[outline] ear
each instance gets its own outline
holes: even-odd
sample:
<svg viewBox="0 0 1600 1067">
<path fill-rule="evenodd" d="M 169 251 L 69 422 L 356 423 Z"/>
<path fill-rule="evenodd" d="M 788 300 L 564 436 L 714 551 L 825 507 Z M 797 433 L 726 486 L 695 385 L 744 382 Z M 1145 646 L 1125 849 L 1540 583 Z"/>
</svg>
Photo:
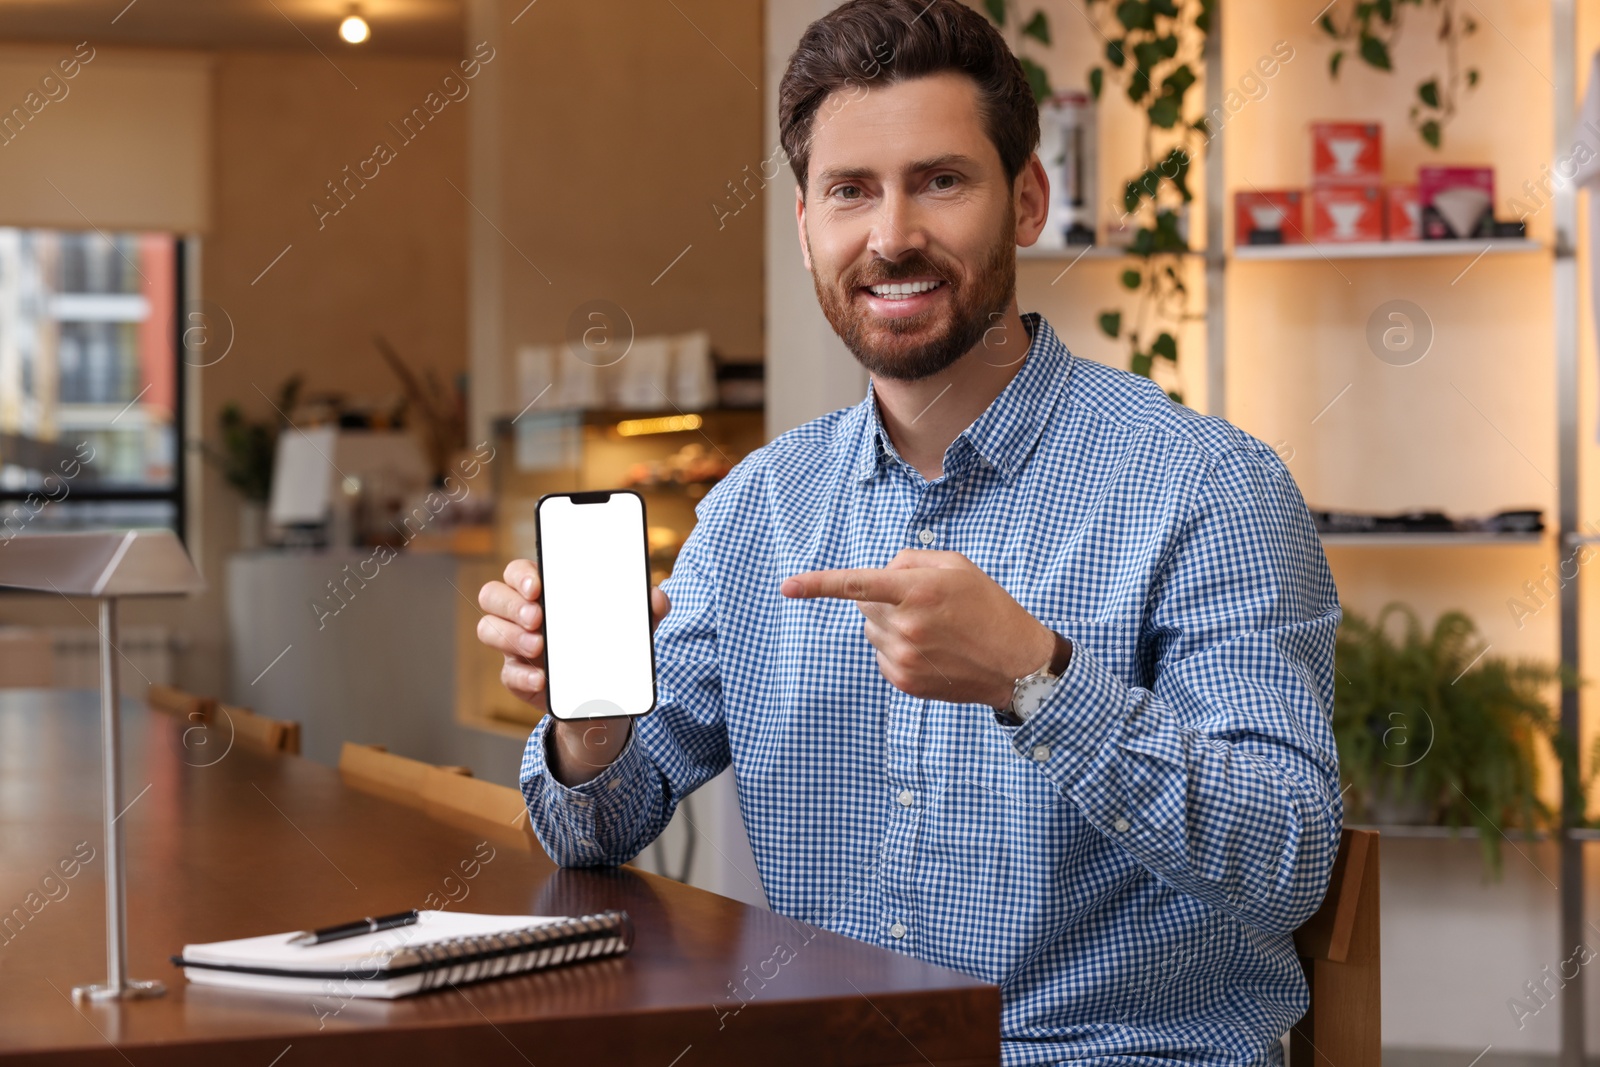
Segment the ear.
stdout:
<svg viewBox="0 0 1600 1067">
<path fill-rule="evenodd" d="M 813 271 L 805 227 L 805 201 L 803 188 L 797 184 L 796 189 L 796 212 L 798 235 L 805 267 L 808 272 Z"/>
<path fill-rule="evenodd" d="M 1015 243 L 1022 248 L 1032 246 L 1041 234 L 1047 219 L 1050 194 L 1049 179 L 1036 153 L 1031 155 L 1027 163 L 1017 177 L 1013 191 L 1013 204 L 1016 221 Z"/>
</svg>

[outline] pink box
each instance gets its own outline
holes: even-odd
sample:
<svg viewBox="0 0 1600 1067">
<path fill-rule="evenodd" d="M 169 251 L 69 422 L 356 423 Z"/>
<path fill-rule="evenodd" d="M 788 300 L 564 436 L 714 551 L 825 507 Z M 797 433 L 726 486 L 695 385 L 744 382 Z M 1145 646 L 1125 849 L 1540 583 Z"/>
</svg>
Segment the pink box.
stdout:
<svg viewBox="0 0 1600 1067">
<path fill-rule="evenodd" d="M 1382 241 L 1384 233 L 1384 199 L 1379 186 L 1319 186 L 1311 190 L 1311 240 L 1318 243 Z"/>
<path fill-rule="evenodd" d="M 1452 239 L 1493 236 L 1494 173 L 1492 167 L 1425 166 L 1418 169 L 1418 193 L 1421 210 L 1420 220 L 1423 239 Z"/>
<path fill-rule="evenodd" d="M 1336 184 L 1365 186 L 1381 183 L 1383 177 L 1381 125 L 1375 122 L 1323 122 L 1311 123 L 1312 143 L 1312 181 L 1314 185 Z"/>
<path fill-rule="evenodd" d="M 1305 244 L 1303 194 L 1301 190 L 1276 190 L 1272 191 L 1238 191 L 1235 195 L 1235 242 L 1236 246 L 1271 244 Z"/>
<path fill-rule="evenodd" d="M 1391 185 L 1386 188 L 1386 236 L 1388 240 L 1419 240 L 1421 235 L 1420 220 L 1421 208 L 1417 185 Z"/>
</svg>

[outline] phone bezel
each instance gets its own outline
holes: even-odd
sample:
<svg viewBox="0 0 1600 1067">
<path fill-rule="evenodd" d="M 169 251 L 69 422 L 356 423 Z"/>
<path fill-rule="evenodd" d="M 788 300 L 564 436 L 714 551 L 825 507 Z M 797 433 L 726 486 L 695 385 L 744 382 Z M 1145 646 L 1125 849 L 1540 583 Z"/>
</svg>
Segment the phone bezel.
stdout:
<svg viewBox="0 0 1600 1067">
<path fill-rule="evenodd" d="M 641 547 L 645 570 L 644 594 L 646 603 L 647 642 L 650 654 L 651 704 L 643 711 L 626 713 L 621 716 L 564 716 L 556 712 L 553 698 L 554 672 L 550 659 L 548 639 L 545 643 L 545 686 L 547 713 L 562 721 L 576 722 L 602 718 L 637 718 L 652 713 L 660 703 L 652 622 L 647 506 L 641 494 L 629 489 L 554 492 L 541 495 L 536 502 L 535 512 L 536 563 L 540 577 L 541 632 L 546 631 L 550 621 L 545 595 L 545 567 L 542 537 L 543 525 L 543 508 L 547 500 L 560 498 L 572 500 L 576 505 L 605 504 L 614 496 L 623 494 L 635 497 L 639 502 Z"/>
</svg>

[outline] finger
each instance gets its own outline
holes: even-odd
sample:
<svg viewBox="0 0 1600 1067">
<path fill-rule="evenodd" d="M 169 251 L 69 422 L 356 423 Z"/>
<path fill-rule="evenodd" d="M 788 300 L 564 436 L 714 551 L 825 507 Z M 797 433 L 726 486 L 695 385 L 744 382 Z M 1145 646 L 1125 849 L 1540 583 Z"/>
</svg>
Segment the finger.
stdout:
<svg viewBox="0 0 1600 1067">
<path fill-rule="evenodd" d="M 856 569 L 811 571 L 792 576 L 784 580 L 780 587 L 781 594 L 793 598 L 807 598 L 828 597 L 889 603 L 899 603 L 906 587 L 906 578 L 877 568 Z"/>
<path fill-rule="evenodd" d="M 478 601 L 480 607 L 490 614 L 527 629 L 535 629 L 542 625 L 542 612 L 538 604 L 527 600 L 509 586 L 501 582 L 488 582 L 480 590 Z"/>
<path fill-rule="evenodd" d="M 540 596 L 541 586 L 539 574 L 536 565 L 525 559 L 516 559 L 507 564 L 504 574 L 504 581 L 506 585 L 520 593 L 525 599 L 534 600 Z"/>
<path fill-rule="evenodd" d="M 544 650 L 544 639 L 542 633 L 530 632 L 492 615 L 480 616 L 476 631 L 479 642 L 506 655 L 530 659 L 541 656 Z"/>
<path fill-rule="evenodd" d="M 508 658 L 501 669 L 501 683 L 511 694 L 524 702 L 538 706 L 543 706 L 545 698 L 545 677 L 543 669 Z"/>
<path fill-rule="evenodd" d="M 653 625 L 658 624 L 670 612 L 670 600 L 660 586 L 650 588 L 650 602 Z"/>
<path fill-rule="evenodd" d="M 935 567 L 949 567 L 958 566 L 968 561 L 961 553 L 945 550 L 905 548 L 900 550 L 887 565 L 887 569 L 896 570 Z"/>
</svg>

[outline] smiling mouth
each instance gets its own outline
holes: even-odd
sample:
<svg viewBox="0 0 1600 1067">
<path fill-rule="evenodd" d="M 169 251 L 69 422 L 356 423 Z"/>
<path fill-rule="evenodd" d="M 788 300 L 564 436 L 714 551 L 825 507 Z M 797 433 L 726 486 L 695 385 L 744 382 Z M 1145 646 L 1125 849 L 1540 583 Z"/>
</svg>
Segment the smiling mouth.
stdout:
<svg viewBox="0 0 1600 1067">
<path fill-rule="evenodd" d="M 859 287 L 877 298 L 893 301 L 908 300 L 918 296 L 944 287 L 947 283 L 938 279 L 922 279 L 922 280 L 880 283 Z"/>
</svg>

